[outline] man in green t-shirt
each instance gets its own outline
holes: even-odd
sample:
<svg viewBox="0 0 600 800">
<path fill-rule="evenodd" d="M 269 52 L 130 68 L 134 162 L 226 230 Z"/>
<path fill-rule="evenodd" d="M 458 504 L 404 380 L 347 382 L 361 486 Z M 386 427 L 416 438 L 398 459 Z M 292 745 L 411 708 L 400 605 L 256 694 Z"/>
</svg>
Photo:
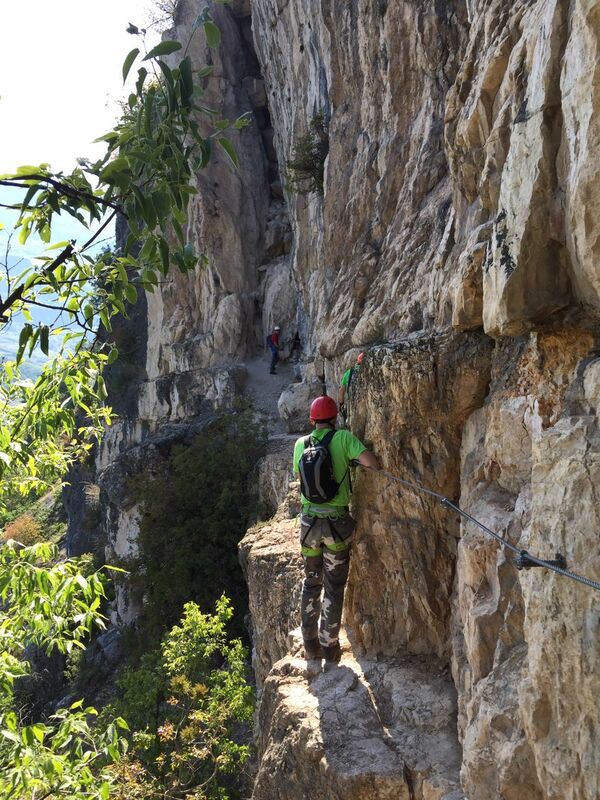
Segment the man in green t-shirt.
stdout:
<svg viewBox="0 0 600 800">
<path fill-rule="evenodd" d="M 316 427 L 310 438 L 320 442 L 330 431 L 336 431 L 328 444 L 335 480 L 340 485 L 337 493 L 329 502 L 316 504 L 301 494 L 302 509 L 300 531 L 300 542 L 305 571 L 301 602 L 301 625 L 306 659 L 325 657 L 328 662 L 338 662 L 341 656 L 339 638 L 344 592 L 349 570 L 350 546 L 355 523 L 349 513 L 350 488 L 349 465 L 353 459 L 366 467 L 380 469 L 376 457 L 348 430 L 334 430 L 338 411 L 334 398 L 323 396 L 312 401 L 310 412 L 310 423 Z M 301 437 L 295 442 L 293 468 L 296 475 L 300 474 L 300 460 L 304 451 L 307 437 Z M 324 586 L 323 603 L 320 598 Z"/>
<path fill-rule="evenodd" d="M 358 354 L 355 365 L 344 372 L 338 391 L 338 401 L 340 413 L 341 413 L 344 420 L 344 425 L 347 425 L 349 415 L 347 409 L 346 399 L 350 397 L 350 387 L 352 383 L 356 378 L 363 360 L 364 354 L 362 352 Z"/>
</svg>

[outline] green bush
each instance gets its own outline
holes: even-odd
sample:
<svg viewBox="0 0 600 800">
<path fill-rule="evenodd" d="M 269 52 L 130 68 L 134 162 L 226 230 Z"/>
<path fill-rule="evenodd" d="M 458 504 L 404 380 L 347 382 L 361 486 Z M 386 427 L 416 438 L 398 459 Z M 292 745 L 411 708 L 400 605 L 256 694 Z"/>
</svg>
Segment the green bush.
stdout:
<svg viewBox="0 0 600 800">
<path fill-rule="evenodd" d="M 286 186 L 290 191 L 302 194 L 307 194 L 312 192 L 322 195 L 324 190 L 324 165 L 329 149 L 329 140 L 323 112 L 318 112 L 311 120 L 308 132 L 299 138 L 293 148 L 292 159 L 286 164 Z"/>
<path fill-rule="evenodd" d="M 144 588 L 144 614 L 141 623 L 141 640 L 158 641 L 163 633 L 179 619 L 185 602 L 194 601 L 203 609 L 211 608 L 224 591 L 231 597 L 236 610 L 235 627 L 237 635 L 243 632 L 243 617 L 247 604 L 246 587 L 238 560 L 237 546 L 257 508 L 252 471 L 264 451 L 265 431 L 255 420 L 250 407 L 221 413 L 189 446 L 177 445 L 171 452 L 168 462 L 168 474 L 148 481 L 146 477 L 137 478 L 136 494 L 140 498 L 142 511 L 139 538 L 140 554 L 134 579 L 141 578 Z"/>
<path fill-rule="evenodd" d="M 32 708 L 22 702 L 20 686 L 32 676 L 31 656 L 35 648 L 50 656 L 54 653 L 65 655 L 77 648 L 83 648 L 93 630 L 106 627 L 99 609 L 105 597 L 106 576 L 101 573 L 82 574 L 76 560 L 57 561 L 59 555 L 56 547 L 45 542 L 26 548 L 7 546 L 0 547 L 0 625 L 3 634 L 0 640 L 0 800 L 59 798 L 74 800 L 106 800 L 110 792 L 110 785 L 106 771 L 108 765 L 120 758 L 126 745 L 122 735 L 127 727 L 124 721 L 106 716 L 101 725 L 96 723 L 96 709 L 86 708 L 80 700 L 49 715 L 32 714 Z"/>
<path fill-rule="evenodd" d="M 122 694 L 111 711 L 125 715 L 133 731 L 131 751 L 112 771 L 116 785 L 111 796 L 123 800 L 178 797 L 226 800 L 238 795 L 241 769 L 249 756 L 249 746 L 240 739 L 240 724 L 248 733 L 254 706 L 253 690 L 246 682 L 247 652 L 239 639 L 228 641 L 226 627 L 233 615 L 233 609 L 225 596 L 216 601 L 216 614 L 202 614 L 196 603 L 186 603 L 182 620 L 163 639 L 160 649 L 146 656 L 139 668 L 126 670 L 117 684 Z"/>
</svg>

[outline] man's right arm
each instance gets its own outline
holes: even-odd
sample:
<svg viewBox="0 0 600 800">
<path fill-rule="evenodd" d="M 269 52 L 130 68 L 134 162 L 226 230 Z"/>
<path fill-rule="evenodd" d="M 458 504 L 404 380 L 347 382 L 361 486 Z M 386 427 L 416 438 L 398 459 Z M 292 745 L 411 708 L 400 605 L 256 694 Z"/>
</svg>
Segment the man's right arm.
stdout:
<svg viewBox="0 0 600 800">
<path fill-rule="evenodd" d="M 343 431 L 342 435 L 344 436 L 346 455 L 349 461 L 355 460 L 365 467 L 377 470 L 381 469 L 377 458 L 373 453 L 366 449 L 363 443 L 349 431 Z"/>
<path fill-rule="evenodd" d="M 370 469 L 379 471 L 380 467 L 377 457 L 371 452 L 367 450 L 365 450 L 359 455 L 358 460 L 360 464 Z"/>
</svg>

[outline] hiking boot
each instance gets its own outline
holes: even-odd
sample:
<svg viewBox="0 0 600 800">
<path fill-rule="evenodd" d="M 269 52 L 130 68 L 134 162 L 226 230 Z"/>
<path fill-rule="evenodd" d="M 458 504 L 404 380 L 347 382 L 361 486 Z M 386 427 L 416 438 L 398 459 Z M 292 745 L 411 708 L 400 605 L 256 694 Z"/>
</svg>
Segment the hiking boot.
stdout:
<svg viewBox="0 0 600 800">
<path fill-rule="evenodd" d="M 320 659 L 324 658 L 324 649 L 321 645 L 318 638 L 308 640 L 304 640 L 304 655 L 307 660 Z"/>
<path fill-rule="evenodd" d="M 341 648 L 339 642 L 335 643 L 335 644 L 327 646 L 323 645 L 322 648 L 324 655 L 326 663 L 339 663 L 342 653 Z"/>
</svg>

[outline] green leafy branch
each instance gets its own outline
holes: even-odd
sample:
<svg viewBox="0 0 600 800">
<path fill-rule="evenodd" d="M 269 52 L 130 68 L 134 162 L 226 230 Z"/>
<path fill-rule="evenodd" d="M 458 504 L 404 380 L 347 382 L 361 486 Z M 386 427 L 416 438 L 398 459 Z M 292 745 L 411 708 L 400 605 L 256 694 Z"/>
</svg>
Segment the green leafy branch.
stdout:
<svg viewBox="0 0 600 800">
<path fill-rule="evenodd" d="M 118 357 L 117 348 L 109 342 L 113 316 L 126 315 L 142 291 L 153 292 L 160 280 L 173 266 L 184 273 L 204 264 L 186 239 L 187 204 L 196 191 L 194 175 L 208 164 L 215 142 L 237 167 L 236 151 L 224 133 L 228 127 L 239 129 L 249 122 L 245 116 L 231 124 L 201 102 L 202 91 L 194 82 L 211 74 L 211 66 L 195 70 L 186 49 L 176 67 L 169 66 L 164 59 L 183 50 L 180 41 L 166 40 L 144 54 L 137 46 L 127 55 L 122 70 L 124 82 L 137 66 L 135 90 L 131 92 L 116 127 L 96 140 L 107 144 L 104 156 L 93 162 L 83 159 L 71 174 L 51 173 L 47 164 L 21 167 L 11 174 L 0 176 L 0 184 L 18 193 L 18 201 L 9 206 L 20 210 L 15 229 L 23 246 L 35 233 L 46 248 L 14 278 L 6 265 L 4 279 L 6 294 L 0 298 L 0 336 L 13 324 L 21 324 L 15 364 L 3 364 L 0 378 L 0 500 L 7 489 L 18 489 L 24 494 L 61 474 L 73 460 L 86 452 L 112 418 L 102 378 L 103 367 Z M 74 241 L 50 243 L 55 216 L 68 213 L 89 229 L 91 234 L 80 246 Z M 118 212 L 127 221 L 127 237 L 122 251 L 108 258 L 96 252 L 101 237 Z M 31 358 L 37 348 L 49 359 L 35 386 L 20 380 L 18 366 L 24 359 Z M 219 47 L 221 33 L 206 9 L 197 19 L 192 32 L 202 28 L 210 47 Z M 31 312 L 38 307 L 57 312 L 55 324 L 36 323 Z M 199 118 L 207 119 L 201 130 Z"/>
<path fill-rule="evenodd" d="M 47 653 L 55 650 L 66 654 L 76 647 L 81 648 L 94 629 L 104 627 L 101 605 L 105 597 L 106 576 L 98 571 L 84 577 L 76 560 L 50 564 L 57 559 L 57 549 L 47 543 L 25 548 L 9 541 L 0 551 L 0 799 L 20 797 L 42 798 L 64 796 L 79 800 L 90 798 L 105 800 L 109 797 L 112 778 L 106 769 L 127 751 L 126 724 L 120 717 L 101 725 L 94 724 L 95 708 L 84 708 L 81 701 L 59 710 L 44 722 L 24 722 L 14 710 L 14 688 L 17 681 L 31 672 L 26 653 L 33 644 Z"/>
</svg>

